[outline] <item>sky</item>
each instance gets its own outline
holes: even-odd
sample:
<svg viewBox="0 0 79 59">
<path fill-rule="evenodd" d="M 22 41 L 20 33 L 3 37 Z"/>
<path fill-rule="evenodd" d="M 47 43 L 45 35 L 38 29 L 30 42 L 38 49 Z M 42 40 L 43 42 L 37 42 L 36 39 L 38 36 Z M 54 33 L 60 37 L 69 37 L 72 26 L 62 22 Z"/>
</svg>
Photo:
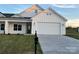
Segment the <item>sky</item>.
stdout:
<svg viewBox="0 0 79 59">
<path fill-rule="evenodd" d="M 38 5 L 45 9 L 49 8 L 50 7 L 56 11 L 58 13 L 63 16 L 67 19 L 66 25 L 67 27 L 70 26 L 74 27 L 73 26 L 75 27 L 79 27 L 79 4 L 40 4 Z M 0 12 L 5 13 L 16 13 L 14 14 L 19 13 L 32 6 L 31 4 L 0 4 Z"/>
<path fill-rule="evenodd" d="M 74 5 L 70 4 L 66 4 L 68 5 L 62 4 L 40 4 L 41 7 L 45 9 L 50 8 L 48 7 L 52 7 L 52 9 L 53 9 L 57 12 L 65 17 L 69 20 L 78 19 L 79 17 L 79 5 L 77 4 L 72 4 Z M 28 8 L 31 7 L 31 4 L 0 4 L 0 12 L 7 13 L 19 13 Z"/>
</svg>

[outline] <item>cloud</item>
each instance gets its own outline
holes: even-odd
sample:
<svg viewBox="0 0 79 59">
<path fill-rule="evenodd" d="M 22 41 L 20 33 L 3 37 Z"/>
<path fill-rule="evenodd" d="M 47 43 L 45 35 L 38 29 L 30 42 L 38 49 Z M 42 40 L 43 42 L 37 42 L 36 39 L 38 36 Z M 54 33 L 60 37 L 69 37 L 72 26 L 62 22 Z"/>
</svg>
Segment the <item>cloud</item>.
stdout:
<svg viewBox="0 0 79 59">
<path fill-rule="evenodd" d="M 76 5 L 70 4 L 53 4 L 53 6 L 61 8 L 76 8 Z"/>
<path fill-rule="evenodd" d="M 79 27 L 79 19 L 75 19 L 71 20 L 68 20 L 66 23 L 66 27 L 70 27 L 68 26 L 73 27 L 76 28 L 74 27 Z"/>
</svg>

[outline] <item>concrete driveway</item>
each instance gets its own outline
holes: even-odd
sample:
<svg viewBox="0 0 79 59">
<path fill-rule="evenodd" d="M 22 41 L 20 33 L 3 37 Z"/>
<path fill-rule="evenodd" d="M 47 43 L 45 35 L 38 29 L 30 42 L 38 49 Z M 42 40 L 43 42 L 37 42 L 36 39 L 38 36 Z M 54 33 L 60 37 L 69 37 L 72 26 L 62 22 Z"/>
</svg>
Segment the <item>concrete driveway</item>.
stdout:
<svg viewBox="0 0 79 59">
<path fill-rule="evenodd" d="M 44 54 L 79 54 L 79 40 L 66 36 L 50 35 L 38 35 L 40 46 L 41 44 L 41 48 Z"/>
</svg>

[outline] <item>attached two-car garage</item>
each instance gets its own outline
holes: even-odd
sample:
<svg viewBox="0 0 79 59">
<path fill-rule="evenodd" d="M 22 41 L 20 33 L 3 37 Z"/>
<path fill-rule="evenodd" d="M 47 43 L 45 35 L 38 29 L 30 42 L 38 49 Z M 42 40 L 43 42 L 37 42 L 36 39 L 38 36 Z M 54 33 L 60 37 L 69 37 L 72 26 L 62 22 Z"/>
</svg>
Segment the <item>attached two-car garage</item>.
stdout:
<svg viewBox="0 0 79 59">
<path fill-rule="evenodd" d="M 38 22 L 37 25 L 37 30 L 38 34 L 49 34 L 60 35 L 61 33 L 61 25 L 59 23 L 49 22 Z"/>
<path fill-rule="evenodd" d="M 66 27 L 65 29 L 65 24 L 67 20 L 63 17 L 61 16 L 51 9 L 48 9 L 44 11 L 36 15 L 37 16 L 32 17 L 32 32 L 31 30 L 32 34 L 35 34 L 35 31 L 37 31 L 37 34 L 45 34 L 48 35 L 46 34 L 51 35 L 65 35 L 66 33 L 66 29 L 65 31 Z"/>
</svg>

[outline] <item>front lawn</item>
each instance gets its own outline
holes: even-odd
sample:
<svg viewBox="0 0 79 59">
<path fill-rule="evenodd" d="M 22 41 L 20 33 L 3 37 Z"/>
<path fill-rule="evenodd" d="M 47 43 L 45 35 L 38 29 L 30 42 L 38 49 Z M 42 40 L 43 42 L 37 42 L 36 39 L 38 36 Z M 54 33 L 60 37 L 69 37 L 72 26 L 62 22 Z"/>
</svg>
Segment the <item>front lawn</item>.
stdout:
<svg viewBox="0 0 79 59">
<path fill-rule="evenodd" d="M 20 53 L 27 54 L 33 54 L 34 52 L 34 36 L 32 35 L 0 35 L 0 54 L 4 54 L 2 53 L 7 54 L 22 54 Z M 38 44 L 37 54 L 38 53 L 42 53 L 41 48 L 40 50 L 40 45 Z"/>
</svg>

